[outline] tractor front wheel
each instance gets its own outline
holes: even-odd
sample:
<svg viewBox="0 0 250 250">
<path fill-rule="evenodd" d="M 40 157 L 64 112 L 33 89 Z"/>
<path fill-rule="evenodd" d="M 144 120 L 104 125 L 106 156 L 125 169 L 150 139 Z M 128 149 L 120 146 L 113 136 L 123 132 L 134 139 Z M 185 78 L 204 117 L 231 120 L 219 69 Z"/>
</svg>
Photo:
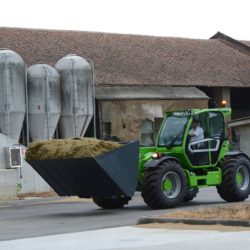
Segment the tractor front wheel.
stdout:
<svg viewBox="0 0 250 250">
<path fill-rule="evenodd" d="M 162 209 L 175 207 L 177 205 L 182 202 L 185 195 L 187 191 L 187 183 L 186 176 L 180 164 L 173 160 L 167 160 L 169 161 L 162 162 L 159 166 L 154 169 L 149 169 L 145 170 L 143 177 L 142 196 L 146 204 L 150 207 L 154 209 Z"/>
<path fill-rule="evenodd" d="M 129 200 L 131 200 L 131 197 L 125 196 L 117 196 L 119 197 L 113 196 L 115 197 L 94 197 L 92 198 L 95 204 L 104 209 L 114 209 L 123 208 L 124 206 L 124 205 L 128 204 Z"/>
<path fill-rule="evenodd" d="M 231 156 L 230 158 L 226 158 L 221 164 L 222 176 L 222 183 L 221 185 L 217 187 L 217 190 L 222 199 L 229 202 L 236 202 L 243 201 L 247 198 L 248 198 L 250 191 L 250 163 L 248 159 L 248 158 L 243 155 L 238 155 L 236 156 Z"/>
</svg>

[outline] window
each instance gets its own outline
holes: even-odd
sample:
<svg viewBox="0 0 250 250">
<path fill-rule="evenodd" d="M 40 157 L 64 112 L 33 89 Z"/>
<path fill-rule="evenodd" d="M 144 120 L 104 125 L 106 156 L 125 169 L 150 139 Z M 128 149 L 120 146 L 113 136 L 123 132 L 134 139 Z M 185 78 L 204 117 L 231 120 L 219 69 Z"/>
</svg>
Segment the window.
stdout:
<svg viewBox="0 0 250 250">
<path fill-rule="evenodd" d="M 201 113 L 197 115 L 196 115 L 192 118 L 199 121 L 199 126 L 203 129 L 204 137 L 204 138 L 208 138 L 208 133 L 207 118 L 207 114 L 208 113 L 205 112 Z M 192 128 L 192 124 L 189 129 L 190 131 Z"/>
<path fill-rule="evenodd" d="M 154 129 L 153 122 L 151 120 L 147 119 L 143 120 L 142 119 L 141 126 L 141 145 L 146 146 L 152 146 L 154 143 Z"/>
<path fill-rule="evenodd" d="M 188 116 L 184 114 L 177 114 L 173 113 L 173 114 L 165 118 L 159 139 L 159 146 L 180 146 L 182 143 L 183 138 L 183 134 L 185 130 L 185 127 L 188 121 Z"/>
<path fill-rule="evenodd" d="M 103 139 L 107 139 L 108 140 L 111 136 L 111 122 L 103 122 L 102 127 L 102 137 Z"/>
<path fill-rule="evenodd" d="M 219 112 L 209 112 L 209 134 L 210 138 L 214 138 L 215 137 L 221 138 L 222 135 L 224 135 L 224 119 L 223 114 L 222 114 Z"/>
<path fill-rule="evenodd" d="M 164 119 L 164 117 L 157 117 L 155 118 L 154 119 L 154 138 L 157 138 L 158 136 L 158 134 L 159 132 Z"/>
</svg>

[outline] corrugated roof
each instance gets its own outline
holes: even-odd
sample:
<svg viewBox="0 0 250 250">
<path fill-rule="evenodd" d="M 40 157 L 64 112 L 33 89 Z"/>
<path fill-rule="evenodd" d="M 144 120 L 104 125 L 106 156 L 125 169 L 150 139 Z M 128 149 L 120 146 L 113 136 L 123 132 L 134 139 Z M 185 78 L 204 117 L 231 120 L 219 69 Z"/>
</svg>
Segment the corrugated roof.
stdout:
<svg viewBox="0 0 250 250">
<path fill-rule="evenodd" d="M 250 87 L 250 57 L 238 50 L 224 43 L 217 39 L 205 40 L 131 35 L 69 31 L 40 30 L 9 28 L 0 28 L 0 47 L 6 47 L 19 53 L 28 65 L 38 62 L 46 62 L 52 66 L 62 57 L 68 54 L 72 53 L 92 59 L 95 65 L 96 73 L 96 81 L 98 85 L 161 85 L 184 86 L 211 86 Z"/>
<path fill-rule="evenodd" d="M 161 86 L 136 86 L 120 87 L 116 86 L 108 87 L 104 87 L 98 86 L 96 90 L 96 98 L 100 100 L 123 100 L 134 99 L 138 100 L 143 99 L 159 99 L 163 100 L 194 99 L 208 99 L 208 97 L 200 90 L 195 87 L 183 87 Z"/>
</svg>

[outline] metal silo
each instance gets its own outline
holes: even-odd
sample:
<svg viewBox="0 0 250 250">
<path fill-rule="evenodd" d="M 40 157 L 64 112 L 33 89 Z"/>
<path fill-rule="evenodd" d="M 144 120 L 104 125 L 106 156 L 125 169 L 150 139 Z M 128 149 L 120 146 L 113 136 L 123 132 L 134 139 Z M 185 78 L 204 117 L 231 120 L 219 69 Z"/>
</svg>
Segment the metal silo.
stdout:
<svg viewBox="0 0 250 250">
<path fill-rule="evenodd" d="M 18 141 L 20 136 L 25 114 L 25 72 L 26 68 L 22 58 L 15 52 L 7 49 L 0 49 L 0 128 L 3 134 L 7 135 L 7 136 L 16 141 Z"/>
<path fill-rule="evenodd" d="M 93 85 L 92 68 L 88 61 L 85 59 L 76 55 L 67 55 L 61 59 L 56 63 L 55 67 L 58 71 L 60 75 L 61 91 L 62 110 L 61 115 L 59 122 L 59 131 L 62 138 L 76 137 L 80 136 L 84 136 L 93 115 Z"/>
<path fill-rule="evenodd" d="M 28 106 L 29 128 L 30 135 L 33 141 L 47 139 L 51 139 L 55 132 L 57 126 L 61 111 L 60 84 L 60 78 L 58 72 L 52 67 L 46 64 L 36 64 L 29 67 L 27 72 L 28 84 L 27 83 L 28 91 Z"/>
</svg>

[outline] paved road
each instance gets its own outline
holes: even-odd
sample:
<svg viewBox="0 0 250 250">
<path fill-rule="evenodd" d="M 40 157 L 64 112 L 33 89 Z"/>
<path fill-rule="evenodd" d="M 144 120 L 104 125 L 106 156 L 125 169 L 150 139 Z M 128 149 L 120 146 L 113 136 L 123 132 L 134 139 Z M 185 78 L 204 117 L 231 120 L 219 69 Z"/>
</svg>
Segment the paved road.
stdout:
<svg viewBox="0 0 250 250">
<path fill-rule="evenodd" d="M 209 250 L 213 249 L 218 250 L 233 250 L 240 249 L 248 250 L 250 243 L 249 231 L 233 232 L 235 231 L 219 231 L 211 230 L 207 231 L 193 230 L 157 229 L 152 229 L 131 227 L 125 226 L 127 227 L 122 227 L 81 232 L 48 236 L 29 238 L 7 241 L 0 241 L 0 249 L 9 250 L 75 250 L 159 250 L 167 250 L 165 249 L 178 250 L 182 249 L 189 250 Z"/>
<path fill-rule="evenodd" d="M 143 202 L 138 194 L 130 203 L 131 204 L 123 209 L 111 210 L 105 210 L 98 208 L 93 202 L 81 202 L 45 203 L 41 204 L 25 205 L 21 202 L 20 203 L 16 202 L 9 207 L 4 207 L 0 208 L 0 240 L 18 239 L 31 237 L 66 233 L 79 232 L 90 230 L 132 225 L 136 224 L 139 217 L 157 215 L 167 213 L 172 211 L 175 209 L 161 210 L 150 210 Z M 200 205 L 207 206 L 224 203 L 222 199 L 217 194 L 214 188 L 202 189 L 194 201 L 184 204 L 176 209 L 197 209 Z"/>
</svg>

